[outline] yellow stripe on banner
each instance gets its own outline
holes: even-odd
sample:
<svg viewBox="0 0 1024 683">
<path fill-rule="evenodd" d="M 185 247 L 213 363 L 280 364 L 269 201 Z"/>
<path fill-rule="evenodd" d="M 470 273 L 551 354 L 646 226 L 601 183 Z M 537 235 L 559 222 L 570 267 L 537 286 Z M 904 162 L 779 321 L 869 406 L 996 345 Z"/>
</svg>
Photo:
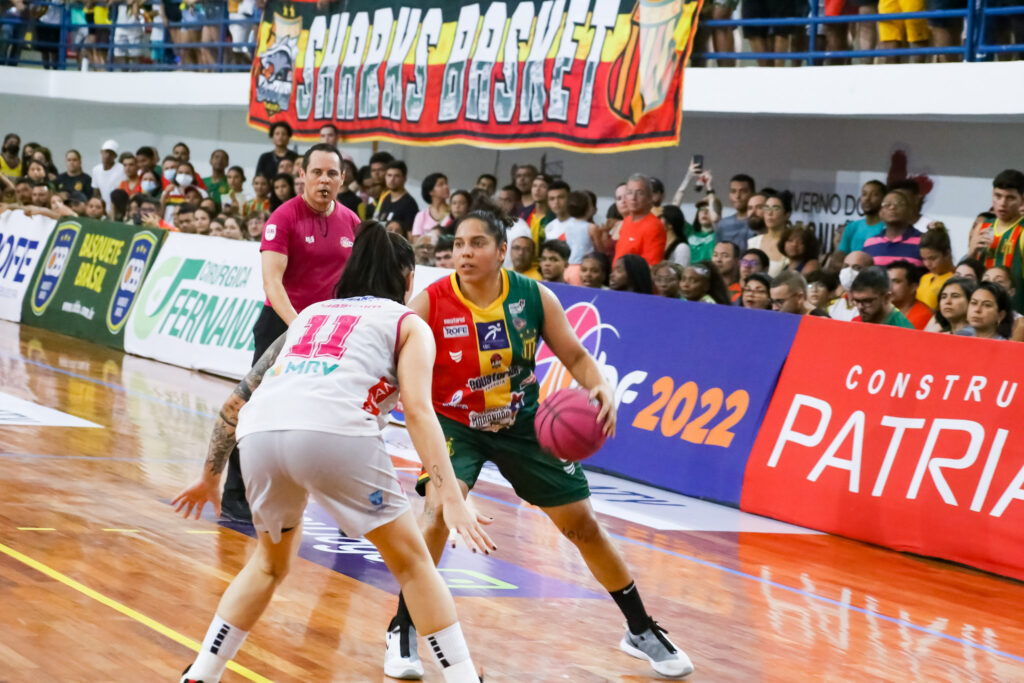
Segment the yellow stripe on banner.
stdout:
<svg viewBox="0 0 1024 683">
<path fill-rule="evenodd" d="M 0 543 L 0 551 L 12 558 L 126 616 L 131 618 L 168 638 L 197 652 L 200 650 L 201 644 L 122 604 L 82 584 L 38 561 Z M 270 680 L 232 661 L 228 663 L 227 668 L 252 681 L 260 683 L 272 683 Z"/>
</svg>

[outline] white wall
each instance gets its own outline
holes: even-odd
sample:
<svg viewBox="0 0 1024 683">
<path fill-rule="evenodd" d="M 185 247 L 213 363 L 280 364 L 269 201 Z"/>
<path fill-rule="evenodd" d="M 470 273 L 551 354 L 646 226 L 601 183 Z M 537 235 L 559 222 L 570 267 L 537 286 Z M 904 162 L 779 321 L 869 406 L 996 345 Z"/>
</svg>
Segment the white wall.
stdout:
<svg viewBox="0 0 1024 683">
<path fill-rule="evenodd" d="M 587 155 L 552 149 L 546 152 L 547 163 L 560 163 L 563 175 L 575 187 L 591 189 L 601 197 L 601 213 L 607 207 L 616 183 L 635 170 L 660 177 L 672 193 L 693 153 L 702 153 L 723 195 L 730 175 L 746 171 L 761 184 L 799 192 L 838 193 L 840 204 L 850 205 L 864 179 L 885 176 L 894 147 L 908 151 L 910 174 L 928 174 L 936 184 L 925 205 L 926 215 L 945 221 L 954 233 L 956 250 L 962 252 L 973 216 L 989 207 L 991 177 L 1006 167 L 1024 167 L 1024 101 L 1024 62 L 1004 64 L 940 65 L 881 67 L 827 67 L 808 69 L 695 69 L 687 74 L 687 107 L 680 147 L 629 153 Z M 39 140 L 57 153 L 74 146 L 83 152 L 86 169 L 98 162 L 99 147 L 104 139 L 115 137 L 125 150 L 149 143 L 165 155 L 179 139 L 187 141 L 201 173 L 207 173 L 209 153 L 218 146 L 229 150 L 232 163 L 252 169 L 259 154 L 270 148 L 266 135 L 246 126 L 244 94 L 247 75 L 165 74 L 83 74 L 0 68 L 0 116 L 5 130 L 18 131 L 24 141 Z M 478 173 L 491 172 L 507 183 L 512 163 L 539 163 L 544 150 L 487 150 L 461 146 L 408 148 L 385 146 L 408 163 L 414 195 L 420 178 L 437 169 L 448 173 L 454 187 L 471 187 Z M 813 211 L 795 216 L 831 224 L 845 221 L 847 213 Z M 1012 76 L 1016 84 L 1003 99 L 990 84 Z M 369 157 L 370 144 L 345 147 L 362 164 Z M 959 103 L 956 116 L 938 109 L 960 96 L 969 98 L 969 106 Z M 874 115 L 847 116 L 855 100 Z M 121 104 L 108 104 L 104 97 L 116 90 Z M 785 111 L 785 102 L 796 115 L 755 111 Z M 747 101 L 749 113 L 736 113 Z M 874 76 L 879 89 L 870 90 Z"/>
</svg>

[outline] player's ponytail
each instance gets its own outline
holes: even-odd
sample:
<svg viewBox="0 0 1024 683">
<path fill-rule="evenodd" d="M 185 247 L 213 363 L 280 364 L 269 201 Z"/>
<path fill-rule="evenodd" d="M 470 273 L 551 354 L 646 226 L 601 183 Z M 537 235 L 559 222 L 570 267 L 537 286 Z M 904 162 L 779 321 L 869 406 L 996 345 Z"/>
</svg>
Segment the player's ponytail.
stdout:
<svg viewBox="0 0 1024 683">
<path fill-rule="evenodd" d="M 405 304 L 406 276 L 415 269 L 414 251 L 408 241 L 400 235 L 387 232 L 381 222 L 370 220 L 361 225 L 350 257 L 334 292 L 335 298 L 346 298 L 368 296 L 388 299 Z"/>
</svg>

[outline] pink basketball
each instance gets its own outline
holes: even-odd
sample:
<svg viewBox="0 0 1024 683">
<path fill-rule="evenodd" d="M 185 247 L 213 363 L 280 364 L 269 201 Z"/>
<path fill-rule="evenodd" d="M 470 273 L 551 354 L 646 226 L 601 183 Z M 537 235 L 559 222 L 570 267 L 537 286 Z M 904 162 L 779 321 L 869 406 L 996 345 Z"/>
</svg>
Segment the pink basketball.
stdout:
<svg viewBox="0 0 1024 683">
<path fill-rule="evenodd" d="M 587 391 L 577 388 L 565 388 L 552 393 L 539 405 L 535 421 L 536 433 L 540 446 L 562 460 L 580 461 L 590 457 L 602 447 L 606 439 L 602 425 L 597 422 L 600 408 L 596 401 L 591 401 Z"/>
</svg>

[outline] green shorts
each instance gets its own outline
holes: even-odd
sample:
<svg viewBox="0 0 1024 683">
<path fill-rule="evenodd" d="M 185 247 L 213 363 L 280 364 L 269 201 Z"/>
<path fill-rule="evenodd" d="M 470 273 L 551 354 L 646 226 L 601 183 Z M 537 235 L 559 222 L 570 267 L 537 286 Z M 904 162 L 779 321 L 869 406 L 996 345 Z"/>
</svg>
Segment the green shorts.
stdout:
<svg viewBox="0 0 1024 683">
<path fill-rule="evenodd" d="M 525 501 L 539 507 L 553 507 L 568 504 L 589 498 L 590 494 L 588 483 L 581 466 L 576 463 L 559 460 L 541 448 L 536 438 L 531 417 L 509 429 L 498 432 L 476 430 L 448 418 L 438 415 L 446 439 L 455 475 L 472 489 L 485 462 L 491 460 L 512 486 L 516 494 Z M 416 490 L 422 497 L 429 477 L 424 471 L 417 482 Z"/>
</svg>

